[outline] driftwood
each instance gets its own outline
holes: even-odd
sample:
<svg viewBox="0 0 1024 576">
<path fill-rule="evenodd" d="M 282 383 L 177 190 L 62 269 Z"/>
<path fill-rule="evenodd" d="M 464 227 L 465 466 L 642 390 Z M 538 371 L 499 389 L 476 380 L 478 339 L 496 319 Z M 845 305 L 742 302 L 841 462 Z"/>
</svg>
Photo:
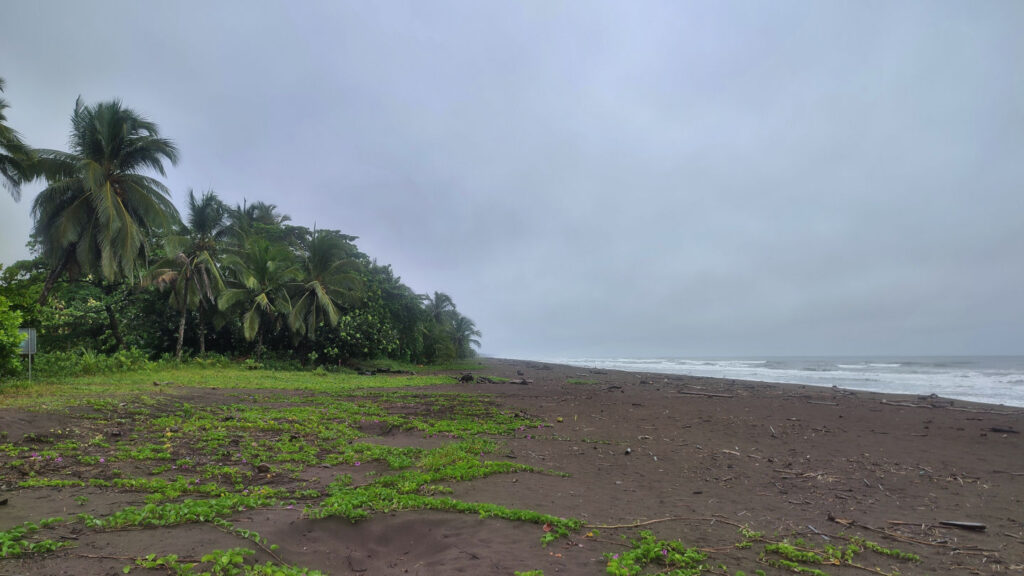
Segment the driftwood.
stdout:
<svg viewBox="0 0 1024 576">
<path fill-rule="evenodd" d="M 902 407 L 925 408 L 933 408 L 933 406 L 924 404 L 917 404 L 906 402 L 894 402 L 886 400 L 881 400 L 880 403 L 885 405 Z"/>
<path fill-rule="evenodd" d="M 689 391 L 679 390 L 678 393 L 680 394 L 698 396 L 713 397 L 717 397 L 732 398 L 735 396 L 732 394 L 725 394 L 705 392 Z"/>
<path fill-rule="evenodd" d="M 1008 411 L 986 410 L 975 409 L 959 407 L 948 406 L 947 409 L 952 410 L 968 412 L 1001 415 L 1020 415 L 1024 414 L 1024 412 L 1019 411 L 1015 412 Z"/>
<path fill-rule="evenodd" d="M 839 404 L 835 402 L 822 401 L 818 401 L 808 400 L 807 403 L 809 404 L 822 405 L 835 406 L 839 406 Z"/>
<path fill-rule="evenodd" d="M 950 544 L 945 542 L 931 542 L 914 538 L 891 531 L 873 527 L 858 522 L 854 520 L 835 517 L 830 511 L 827 516 L 828 520 L 844 526 L 851 527 L 856 526 L 874 532 L 886 535 L 897 540 L 931 546 L 946 548 L 954 547 Z"/>
<path fill-rule="evenodd" d="M 895 402 L 881 399 L 880 403 L 884 405 L 903 407 L 923 408 L 934 409 L 942 409 L 967 412 L 1000 415 L 1020 415 L 1024 413 L 1020 412 L 974 409 L 970 408 L 958 407 L 946 403 L 938 404 L 919 404 L 908 402 Z"/>
<path fill-rule="evenodd" d="M 984 531 L 987 527 L 985 524 L 973 522 L 953 521 L 940 521 L 939 524 L 945 526 L 975 531 Z"/>
</svg>

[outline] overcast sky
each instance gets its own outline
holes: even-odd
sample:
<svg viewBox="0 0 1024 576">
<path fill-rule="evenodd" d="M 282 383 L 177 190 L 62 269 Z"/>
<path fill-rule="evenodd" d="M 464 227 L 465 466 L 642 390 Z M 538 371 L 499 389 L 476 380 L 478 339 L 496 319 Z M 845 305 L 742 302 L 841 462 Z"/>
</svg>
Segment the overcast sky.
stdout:
<svg viewBox="0 0 1024 576">
<path fill-rule="evenodd" d="M 92 103 L 116 97 L 158 123 L 183 154 L 165 180 L 181 208 L 188 189 L 215 189 L 228 203 L 261 200 L 276 204 L 297 223 L 358 235 L 360 249 L 393 268 L 416 292 L 446 291 L 483 332 L 483 353 L 523 357 L 868 354 L 1024 354 L 1024 2 L 594 2 L 250 2 L 38 2 L 4 2 L 0 19 L 0 75 L 7 80 L 8 121 L 32 146 L 66 149 L 70 115 L 77 95 Z M 24 258 L 35 186 L 29 186 L 19 204 L 0 193 L 0 263 Z"/>
</svg>

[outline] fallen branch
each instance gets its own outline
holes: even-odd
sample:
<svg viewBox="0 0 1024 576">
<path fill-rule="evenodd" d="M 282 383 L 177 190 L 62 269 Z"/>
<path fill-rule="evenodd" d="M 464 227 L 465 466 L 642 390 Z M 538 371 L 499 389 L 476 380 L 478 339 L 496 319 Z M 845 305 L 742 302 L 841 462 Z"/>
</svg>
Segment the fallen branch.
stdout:
<svg viewBox="0 0 1024 576">
<path fill-rule="evenodd" d="M 917 404 L 909 402 L 895 402 L 881 399 L 880 403 L 886 405 L 902 407 L 927 408 L 943 409 L 967 412 L 976 413 L 981 413 L 999 415 L 1021 415 L 1023 412 L 1017 412 L 990 410 L 985 410 L 957 407 L 949 405 L 941 405 Z"/>
<path fill-rule="evenodd" d="M 910 402 L 894 402 L 886 400 L 881 400 L 880 403 L 886 405 L 902 407 L 925 408 L 934 408 L 930 405 L 909 403 Z"/>
<path fill-rule="evenodd" d="M 842 566 L 847 566 L 860 569 L 876 574 L 883 576 L 891 576 L 889 573 L 881 571 L 877 569 L 866 567 L 862 565 L 847 562 L 842 564 Z M 778 569 L 779 566 L 761 558 L 757 558 L 756 561 L 760 564 L 773 567 Z"/>
<path fill-rule="evenodd" d="M 288 567 L 291 566 L 286 562 L 272 550 L 257 539 L 253 538 L 245 538 L 248 540 L 253 542 L 274 559 L 283 566 Z M 237 533 L 230 527 L 221 525 L 220 523 L 213 523 L 212 525 L 221 530 L 229 534 L 236 536 L 242 536 Z"/>
<path fill-rule="evenodd" d="M 585 525 L 586 528 L 603 529 L 623 529 L 640 527 L 662 522 L 675 521 L 701 521 L 720 522 L 740 528 L 745 526 L 723 518 L 717 517 L 695 517 L 673 516 L 645 521 L 638 521 L 630 524 L 614 525 L 603 525 L 589 524 Z"/>
<path fill-rule="evenodd" d="M 678 393 L 685 395 L 701 396 L 710 397 L 717 397 L 732 398 L 736 396 L 732 394 L 723 394 L 717 393 L 703 392 L 689 391 L 679 390 Z"/>
<path fill-rule="evenodd" d="M 95 559 L 103 559 L 126 560 L 135 560 L 139 557 L 131 556 L 123 556 L 111 555 L 95 554 L 79 553 L 77 552 L 72 554 L 79 557 Z M 183 559 L 179 559 L 186 562 L 190 562 L 193 560 Z M 196 560 L 194 562 L 198 563 L 200 561 Z"/>
<path fill-rule="evenodd" d="M 853 520 L 837 518 L 830 512 L 827 517 L 829 520 L 849 527 L 857 527 L 874 532 L 886 535 L 897 540 L 912 543 L 943 548 L 952 548 L 963 549 L 963 546 L 955 546 L 944 542 L 940 543 L 921 540 L 893 532 L 886 530 L 872 527 Z"/>
<path fill-rule="evenodd" d="M 946 409 L 960 411 L 978 413 L 992 414 L 1001 415 L 1019 415 L 1024 414 L 1020 411 L 1014 412 L 1007 411 L 985 410 L 974 409 L 959 407 L 948 406 Z"/>
<path fill-rule="evenodd" d="M 807 403 L 809 404 L 822 405 L 835 406 L 839 406 L 839 404 L 835 402 L 820 401 L 816 401 L 808 400 Z"/>
<path fill-rule="evenodd" d="M 923 522 L 911 522 L 892 520 L 888 520 L 887 523 L 897 525 L 902 525 L 917 526 L 923 529 L 931 525 Z"/>
<path fill-rule="evenodd" d="M 986 530 L 986 525 L 981 523 L 958 521 L 940 521 L 939 524 L 943 526 L 975 531 L 982 531 Z"/>
</svg>

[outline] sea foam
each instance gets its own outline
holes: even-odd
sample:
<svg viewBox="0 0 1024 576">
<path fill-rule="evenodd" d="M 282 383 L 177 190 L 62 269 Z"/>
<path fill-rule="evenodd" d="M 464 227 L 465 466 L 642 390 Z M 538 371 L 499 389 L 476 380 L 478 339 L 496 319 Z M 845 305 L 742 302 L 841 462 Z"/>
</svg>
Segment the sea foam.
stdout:
<svg viewBox="0 0 1024 576">
<path fill-rule="evenodd" d="M 1024 407 L 1024 357 L 916 357 L 894 358 L 808 357 L 721 358 L 576 358 L 551 360 L 559 363 L 591 368 L 701 376 L 758 381 L 840 387 L 868 391 L 922 395 L 934 394 L 945 397 L 971 401 Z"/>
</svg>

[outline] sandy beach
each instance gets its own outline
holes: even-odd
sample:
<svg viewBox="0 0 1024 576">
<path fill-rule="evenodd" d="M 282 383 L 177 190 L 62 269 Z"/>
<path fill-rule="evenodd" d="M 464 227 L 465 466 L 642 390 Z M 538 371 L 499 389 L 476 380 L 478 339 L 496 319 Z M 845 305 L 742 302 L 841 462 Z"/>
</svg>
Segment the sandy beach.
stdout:
<svg viewBox="0 0 1024 576">
<path fill-rule="evenodd" d="M 894 396 L 816 387 L 620 372 L 594 372 L 579 368 L 495 359 L 494 370 L 512 378 L 520 370 L 535 382 L 518 388 L 491 386 L 484 390 L 500 394 L 506 402 L 551 419 L 564 418 L 558 434 L 567 440 L 523 443 L 516 452 L 522 458 L 556 463 L 573 477 L 541 486 L 506 488 L 508 501 L 584 518 L 588 523 L 614 525 L 678 516 L 688 518 L 651 524 L 659 537 L 676 538 L 710 548 L 727 545 L 735 539 L 735 527 L 695 518 L 719 518 L 773 534 L 802 533 L 807 541 L 825 542 L 816 532 L 860 534 L 920 555 L 923 563 L 900 568 L 907 574 L 1024 571 L 1024 437 L 1024 410 L 927 397 Z M 559 573 L 596 574 L 584 549 L 576 549 Z M 714 560 L 752 573 L 749 557 L 732 551 L 712 554 Z M 984 533 L 939 526 L 941 521 L 966 521 L 986 524 Z M 583 439 L 599 439 L 612 444 L 586 444 Z M 566 384 L 570 379 L 585 380 L 590 384 Z M 853 523 L 845 527 L 829 517 Z"/>
<path fill-rule="evenodd" d="M 869 552 L 857 558 L 861 566 L 822 566 L 826 574 L 963 574 L 1024 573 L 1024 422 L 1024 410 L 927 397 L 891 396 L 826 388 L 594 370 L 516 360 L 486 359 L 484 369 L 473 373 L 496 382 L 454 383 L 436 390 L 490 395 L 501 408 L 539 418 L 549 425 L 502 438 L 498 458 L 566 474 L 515 473 L 450 484 L 452 499 L 485 502 L 583 520 L 585 528 L 542 548 L 542 526 L 439 511 L 410 511 L 377 515 L 354 524 L 341 518 L 313 520 L 292 509 L 259 509 L 239 513 L 230 520 L 280 546 L 277 553 L 289 562 L 335 574 L 512 574 L 516 571 L 543 570 L 543 574 L 593 575 L 606 573 L 606 554 L 625 550 L 622 537 L 635 538 L 640 529 L 650 530 L 660 539 L 677 539 L 706 551 L 713 574 L 791 573 L 758 560 L 763 543 L 739 549 L 741 527 L 764 534 L 767 540 L 802 538 L 809 547 L 844 544 L 853 536 L 921 557 L 916 563 Z M 118 574 L 131 556 L 169 551 L 188 556 L 233 538 L 208 524 L 189 524 L 172 528 L 66 534 L 77 546 L 48 555 L 0 562 L 3 574 Z M 16 489 L 6 486 L 3 528 L 44 515 L 75 514 L 74 497 L 86 489 Z M 55 419 L 3 409 L 0 418 L 11 438 L 55 423 Z M 378 430 L 376 441 L 391 445 L 429 446 L 437 440 L 407 432 Z M 126 493 L 89 493 L 93 504 L 115 510 L 140 498 Z M 941 522 L 981 523 L 985 530 L 968 530 Z M 323 470 L 326 479 L 338 470 Z"/>
</svg>

